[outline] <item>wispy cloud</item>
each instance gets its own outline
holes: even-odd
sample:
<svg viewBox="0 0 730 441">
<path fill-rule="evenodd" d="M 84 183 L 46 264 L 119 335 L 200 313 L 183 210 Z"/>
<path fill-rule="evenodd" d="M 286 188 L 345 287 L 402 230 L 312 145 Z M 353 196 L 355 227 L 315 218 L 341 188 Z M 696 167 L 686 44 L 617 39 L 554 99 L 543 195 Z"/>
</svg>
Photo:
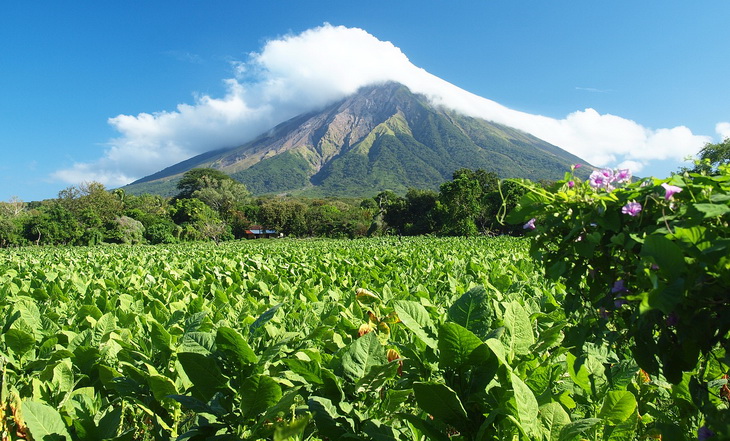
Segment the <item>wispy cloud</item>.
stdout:
<svg viewBox="0 0 730 441">
<path fill-rule="evenodd" d="M 173 50 L 163 52 L 163 55 L 177 60 L 185 63 L 198 64 L 203 63 L 203 59 L 200 55 L 193 53 L 185 51 Z"/>
<path fill-rule="evenodd" d="M 560 119 L 516 111 L 463 90 L 412 64 L 401 50 L 389 42 L 381 41 L 363 30 L 327 24 L 296 35 L 289 35 L 267 42 L 260 52 L 251 54 L 248 60 L 230 62 L 236 77 L 224 80 L 226 93 L 221 97 L 198 96 L 193 104 L 179 104 L 176 109 L 135 115 L 119 115 L 108 120 L 121 136 L 110 140 L 102 157 L 95 162 L 75 164 L 72 168 L 57 171 L 53 177 L 72 183 L 94 180 L 113 186 L 123 185 L 204 151 L 242 144 L 278 123 L 351 94 L 364 85 L 387 81 L 400 81 L 413 91 L 427 95 L 433 101 L 469 115 L 487 119 L 523 130 L 561 147 L 597 166 L 612 166 L 631 163 L 635 172 L 653 161 L 671 159 L 679 161 L 695 153 L 711 138 L 694 134 L 686 127 L 649 129 L 636 122 L 612 114 L 601 114 L 593 109 L 578 110 Z M 730 125 L 721 128 L 730 133 Z"/>
<path fill-rule="evenodd" d="M 577 90 L 595 93 L 608 93 L 612 91 L 609 89 L 602 89 L 590 87 L 580 87 L 576 86 L 575 89 Z"/>
</svg>

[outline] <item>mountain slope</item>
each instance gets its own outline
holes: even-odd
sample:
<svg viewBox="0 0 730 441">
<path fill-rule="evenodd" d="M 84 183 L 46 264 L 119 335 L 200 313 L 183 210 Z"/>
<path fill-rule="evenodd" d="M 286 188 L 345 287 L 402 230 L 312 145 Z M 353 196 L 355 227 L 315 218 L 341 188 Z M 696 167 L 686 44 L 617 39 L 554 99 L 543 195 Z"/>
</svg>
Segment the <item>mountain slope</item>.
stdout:
<svg viewBox="0 0 730 441">
<path fill-rule="evenodd" d="M 560 178 L 572 164 L 585 161 L 535 137 L 515 129 L 459 114 L 433 105 L 424 96 L 413 94 L 404 86 L 393 82 L 363 88 L 355 94 L 320 111 L 298 116 L 281 124 L 250 142 L 235 148 L 210 152 L 194 157 L 124 187 L 132 193 L 144 192 L 174 193 L 174 184 L 185 171 L 197 167 L 212 167 L 229 174 L 246 185 L 255 194 L 286 192 L 305 195 L 358 196 L 372 195 L 386 189 L 403 192 L 410 188 L 437 188 L 459 168 L 483 169 L 497 173 L 501 177 L 523 177 L 535 180 Z"/>
</svg>

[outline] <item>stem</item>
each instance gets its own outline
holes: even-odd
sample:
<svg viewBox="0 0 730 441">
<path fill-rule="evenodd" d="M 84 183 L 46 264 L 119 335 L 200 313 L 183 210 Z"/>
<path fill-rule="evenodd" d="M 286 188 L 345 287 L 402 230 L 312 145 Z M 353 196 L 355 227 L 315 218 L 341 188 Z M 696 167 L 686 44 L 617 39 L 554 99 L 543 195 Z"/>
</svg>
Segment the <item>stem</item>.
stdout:
<svg viewBox="0 0 730 441">
<path fill-rule="evenodd" d="M 672 234 L 673 234 L 673 232 L 666 218 L 665 208 L 666 207 L 662 206 L 662 210 L 663 218 L 664 223 L 668 231 Z"/>
</svg>

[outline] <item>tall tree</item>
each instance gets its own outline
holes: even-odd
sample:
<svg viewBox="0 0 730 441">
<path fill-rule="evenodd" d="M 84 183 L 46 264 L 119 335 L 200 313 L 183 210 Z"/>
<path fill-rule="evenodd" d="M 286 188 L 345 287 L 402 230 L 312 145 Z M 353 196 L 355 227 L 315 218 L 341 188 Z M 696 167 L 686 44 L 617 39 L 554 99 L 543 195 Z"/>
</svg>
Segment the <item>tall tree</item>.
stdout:
<svg viewBox="0 0 730 441">
<path fill-rule="evenodd" d="M 219 183 L 228 180 L 232 180 L 232 178 L 224 173 L 218 170 L 210 168 L 195 168 L 184 173 L 177 185 L 177 189 L 180 191 L 176 197 L 179 198 L 188 198 L 192 197 L 193 193 L 198 190 L 215 185 L 214 183 Z"/>
<path fill-rule="evenodd" d="M 442 205 L 444 217 L 442 231 L 449 235 L 462 235 L 466 236 L 478 234 L 487 230 L 491 212 L 488 202 L 488 195 L 497 189 L 499 180 L 496 174 L 482 170 L 459 169 L 453 173 L 453 180 L 442 184 L 439 199 Z"/>
<path fill-rule="evenodd" d="M 250 194 L 246 188 L 245 185 L 232 179 L 216 180 L 206 177 L 201 178 L 202 187 L 196 190 L 192 193 L 192 197 L 197 198 L 222 215 L 228 215 L 233 208 L 239 203 L 243 202 Z"/>
<path fill-rule="evenodd" d="M 16 217 L 22 213 L 26 208 L 27 204 L 20 199 L 16 196 L 12 196 L 7 202 L 0 202 L 0 215 L 12 218 Z"/>
<path fill-rule="evenodd" d="M 730 164 L 730 137 L 723 140 L 725 141 L 716 144 L 710 143 L 706 144 L 699 152 L 699 162 L 693 171 L 698 172 L 703 172 L 713 174 L 717 172 L 717 167 L 724 164 L 725 165 Z"/>
<path fill-rule="evenodd" d="M 411 189 L 406 193 L 404 214 L 405 222 L 404 228 L 405 234 L 412 235 L 417 235 L 434 233 L 439 226 L 439 222 L 437 208 L 439 194 L 432 190 L 425 190 Z"/>
</svg>

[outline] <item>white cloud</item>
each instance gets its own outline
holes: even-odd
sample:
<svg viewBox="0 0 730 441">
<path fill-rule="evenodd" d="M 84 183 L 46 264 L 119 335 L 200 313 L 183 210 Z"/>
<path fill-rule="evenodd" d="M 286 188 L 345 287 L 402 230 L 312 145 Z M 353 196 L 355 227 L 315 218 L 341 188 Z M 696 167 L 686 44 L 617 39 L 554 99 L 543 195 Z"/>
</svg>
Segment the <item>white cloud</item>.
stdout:
<svg viewBox="0 0 730 441">
<path fill-rule="evenodd" d="M 644 166 L 643 163 L 637 161 L 627 160 L 622 162 L 615 168 L 620 169 L 627 169 L 631 170 L 632 174 L 636 174 L 642 170 Z"/>
<path fill-rule="evenodd" d="M 54 177 L 70 183 L 94 180 L 113 186 L 122 185 L 205 151 L 242 144 L 277 124 L 303 112 L 315 109 L 352 93 L 362 86 L 383 81 L 398 81 L 408 86 L 412 91 L 425 94 L 436 103 L 451 107 L 466 114 L 491 120 L 523 130 L 561 147 L 597 166 L 633 165 L 634 169 L 648 165 L 653 161 L 670 159 L 678 161 L 697 152 L 710 138 L 693 134 L 686 126 L 653 130 L 627 119 L 589 109 L 573 112 L 562 119 L 558 119 L 516 111 L 463 90 L 413 65 L 402 51 L 389 42 L 380 41 L 365 30 L 327 25 L 267 42 L 260 52 L 251 54 L 247 62 L 230 61 L 236 78 L 223 80 L 227 91 L 221 98 L 202 95 L 192 104 L 179 104 L 176 110 L 115 116 L 108 121 L 120 133 L 120 137 L 111 140 L 102 158 L 94 162 L 74 164 L 71 168 L 55 172 Z M 730 134 L 730 123 L 720 123 L 717 132 Z"/>
<path fill-rule="evenodd" d="M 722 140 L 727 139 L 725 138 L 730 138 L 730 122 L 721 122 L 716 125 L 716 131 L 720 136 Z"/>
</svg>

